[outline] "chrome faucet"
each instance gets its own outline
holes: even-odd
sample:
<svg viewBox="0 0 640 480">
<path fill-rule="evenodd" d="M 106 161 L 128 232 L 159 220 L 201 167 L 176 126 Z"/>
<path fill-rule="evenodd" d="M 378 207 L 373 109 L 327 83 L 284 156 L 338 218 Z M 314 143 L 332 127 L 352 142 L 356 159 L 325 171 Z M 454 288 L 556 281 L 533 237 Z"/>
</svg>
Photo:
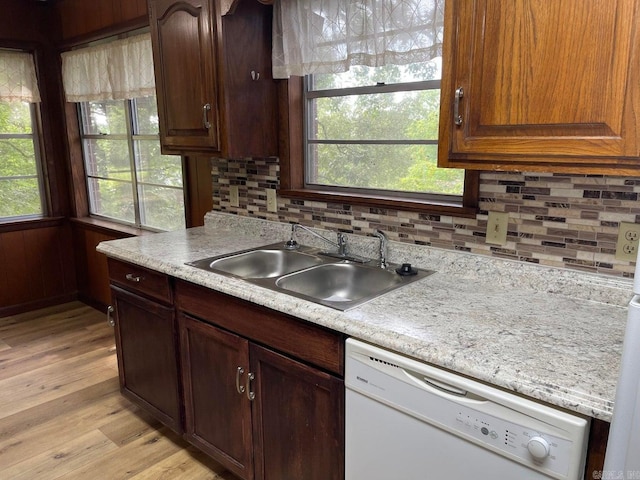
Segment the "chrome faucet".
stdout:
<svg viewBox="0 0 640 480">
<path fill-rule="evenodd" d="M 296 229 L 302 229 L 328 243 L 338 249 L 338 255 L 345 257 L 347 256 L 346 249 L 347 246 L 346 235 L 341 232 L 337 232 L 337 243 L 330 240 L 307 227 L 297 223 L 293 223 L 292 226 L 290 239 L 285 244 L 285 248 L 290 250 L 297 249 L 299 245 L 295 239 L 295 235 Z"/>
<path fill-rule="evenodd" d="M 380 268 L 386 269 L 388 267 L 387 258 L 387 239 L 384 233 L 379 230 L 375 230 L 373 234 L 375 236 L 380 240 L 379 249 L 379 264 Z"/>
</svg>

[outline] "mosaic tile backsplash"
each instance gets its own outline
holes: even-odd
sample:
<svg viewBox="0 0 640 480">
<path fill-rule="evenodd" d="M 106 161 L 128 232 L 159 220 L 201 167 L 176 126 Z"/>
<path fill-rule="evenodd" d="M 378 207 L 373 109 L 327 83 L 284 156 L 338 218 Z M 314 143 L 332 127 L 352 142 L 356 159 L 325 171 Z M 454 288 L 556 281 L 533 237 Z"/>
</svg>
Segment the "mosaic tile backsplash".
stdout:
<svg viewBox="0 0 640 480">
<path fill-rule="evenodd" d="M 625 277 L 632 277 L 635 264 L 614 259 L 619 222 L 640 223 L 640 179 L 597 175 L 485 172 L 481 174 L 479 211 L 474 219 L 361 206 L 278 198 L 278 213 L 267 212 L 265 189 L 278 189 L 279 168 L 277 159 L 249 159 L 245 160 L 212 160 L 213 200 L 214 210 L 285 222 L 295 222 L 330 230 L 367 235 L 380 228 L 393 240 L 553 266 Z M 503 246 L 490 245 L 484 242 L 488 211 L 509 212 L 507 244 Z M 229 185 L 239 185 L 239 207 L 230 206 Z"/>
</svg>

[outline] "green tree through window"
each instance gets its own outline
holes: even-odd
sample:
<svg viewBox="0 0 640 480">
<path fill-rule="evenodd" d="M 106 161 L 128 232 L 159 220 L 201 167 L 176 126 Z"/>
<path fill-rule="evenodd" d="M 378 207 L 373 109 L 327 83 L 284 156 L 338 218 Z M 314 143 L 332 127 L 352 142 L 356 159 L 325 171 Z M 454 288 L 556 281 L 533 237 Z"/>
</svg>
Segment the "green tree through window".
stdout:
<svg viewBox="0 0 640 480">
<path fill-rule="evenodd" d="M 158 134 L 158 119 L 155 97 L 145 97 L 127 101 L 88 102 L 80 104 L 84 156 L 91 214 L 142 227 L 161 230 L 173 230 L 185 228 L 185 214 L 181 157 L 161 155 Z"/>
<path fill-rule="evenodd" d="M 23 102 L 6 102 L 0 101 L 0 220 L 39 217 L 44 214 L 38 143 L 38 132 L 36 118 L 36 105 Z"/>
<path fill-rule="evenodd" d="M 307 78 L 307 144 L 306 177 L 307 185 L 334 188 L 348 188 L 460 197 L 464 192 L 464 170 L 437 169 L 437 150 L 440 92 L 440 59 L 426 63 L 403 66 L 392 65 L 374 68 L 357 66 L 344 73 L 315 75 Z"/>
</svg>

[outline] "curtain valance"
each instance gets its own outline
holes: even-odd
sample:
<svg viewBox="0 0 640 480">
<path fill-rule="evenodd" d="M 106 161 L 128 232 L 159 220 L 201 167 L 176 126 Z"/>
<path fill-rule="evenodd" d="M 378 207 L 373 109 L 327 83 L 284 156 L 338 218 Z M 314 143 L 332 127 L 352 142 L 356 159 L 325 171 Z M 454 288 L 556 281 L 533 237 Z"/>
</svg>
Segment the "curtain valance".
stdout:
<svg viewBox="0 0 640 480">
<path fill-rule="evenodd" d="M 27 52 L 14 51 L 10 50 L 0 50 L 0 101 L 23 101 L 33 103 L 40 102 L 40 97 L 33 55 Z"/>
<path fill-rule="evenodd" d="M 444 17 L 444 0 L 275 0 L 274 7 L 273 42 L 273 74 L 275 78 L 287 78 L 291 75 L 302 75 L 318 73 L 340 73 L 348 70 L 351 65 L 381 66 L 388 64 L 402 65 L 428 61 L 441 55 Z"/>
<path fill-rule="evenodd" d="M 67 102 L 77 102 L 126 99 L 155 95 L 155 82 L 150 34 L 143 34 L 121 40 L 62 53 L 62 65 L 63 83 Z"/>
</svg>

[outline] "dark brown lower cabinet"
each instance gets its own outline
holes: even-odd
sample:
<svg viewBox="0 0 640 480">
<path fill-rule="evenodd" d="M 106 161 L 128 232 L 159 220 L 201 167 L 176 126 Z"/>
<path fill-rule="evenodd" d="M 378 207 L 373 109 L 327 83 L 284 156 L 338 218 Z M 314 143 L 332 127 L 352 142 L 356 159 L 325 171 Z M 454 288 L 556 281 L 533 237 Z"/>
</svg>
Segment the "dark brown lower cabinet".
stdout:
<svg viewBox="0 0 640 480">
<path fill-rule="evenodd" d="M 252 343 L 250 349 L 251 372 L 255 377 L 251 386 L 255 397 L 253 405 L 254 458 L 256 478 L 267 479 L 340 480 L 344 478 L 344 442 L 343 413 L 344 384 L 343 380 Z"/>
<path fill-rule="evenodd" d="M 178 381 L 178 373 L 175 316 L 173 307 L 163 305 L 117 287 L 112 286 L 112 298 L 114 309 L 117 356 L 121 391 L 123 395 L 154 415 L 158 419 L 178 433 L 182 431 L 181 425 L 180 392 Z"/>
<path fill-rule="evenodd" d="M 222 463 L 231 471 L 242 478 L 253 479 L 253 466 L 251 416 L 251 403 L 243 393 L 248 364 L 249 349 L 247 340 L 180 313 L 179 321 L 185 406 L 185 436 L 190 442 Z M 244 368 L 242 374 L 237 368 Z"/>
<path fill-rule="evenodd" d="M 344 480 L 344 393 L 342 336 L 275 312 L 182 282 L 177 282 L 176 302 L 179 309 L 178 318 L 185 405 L 185 438 L 244 480 Z M 313 361 L 330 366 L 328 370 L 317 366 Z M 269 338 L 270 342 L 259 341 Z"/>
<path fill-rule="evenodd" d="M 342 380 L 251 342 L 244 338 L 181 313 L 179 317 L 185 402 L 185 438 L 220 462 L 237 475 L 247 480 L 256 479 L 338 480 L 343 478 L 343 434 L 342 419 L 344 389 Z"/>
</svg>

